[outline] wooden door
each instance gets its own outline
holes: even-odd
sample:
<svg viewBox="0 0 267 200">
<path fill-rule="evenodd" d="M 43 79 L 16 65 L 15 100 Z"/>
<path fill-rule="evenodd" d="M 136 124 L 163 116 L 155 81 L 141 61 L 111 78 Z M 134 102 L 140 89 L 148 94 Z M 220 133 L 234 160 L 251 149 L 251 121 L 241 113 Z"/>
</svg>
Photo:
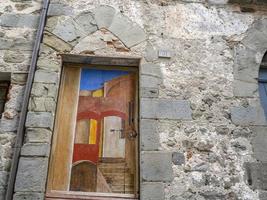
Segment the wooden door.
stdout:
<svg viewBox="0 0 267 200">
<path fill-rule="evenodd" d="M 138 123 L 135 119 L 138 112 L 137 105 L 136 78 L 136 74 L 118 70 L 103 70 L 87 69 L 76 67 L 68 67 L 63 70 L 58 103 L 51 158 L 50 162 L 48 182 L 48 192 L 51 197 L 51 191 L 58 193 L 63 192 L 90 192 L 111 193 L 115 199 L 115 193 L 119 194 L 123 193 L 128 197 L 134 198 L 139 190 L 135 185 L 134 190 L 121 190 L 115 189 L 122 186 L 116 184 L 116 178 L 119 169 L 122 176 L 127 176 L 134 177 L 128 182 L 118 183 L 123 184 L 128 186 L 138 183 L 138 153 L 135 151 L 138 147 L 138 137 L 136 137 Z M 116 160 L 121 160 L 117 164 Z"/>
</svg>

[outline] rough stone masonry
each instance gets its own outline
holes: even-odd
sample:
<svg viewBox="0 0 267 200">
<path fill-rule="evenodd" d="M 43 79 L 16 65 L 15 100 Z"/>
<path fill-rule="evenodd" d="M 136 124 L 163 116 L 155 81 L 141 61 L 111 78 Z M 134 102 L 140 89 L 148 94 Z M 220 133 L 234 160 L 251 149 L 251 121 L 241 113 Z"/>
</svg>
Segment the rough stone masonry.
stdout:
<svg viewBox="0 0 267 200">
<path fill-rule="evenodd" d="M 68 53 L 110 56 L 138 56 L 142 58 L 140 68 L 140 177 L 141 183 L 140 190 L 141 200 L 267 200 L 267 150 L 267 132 L 266 121 L 259 97 L 257 79 L 260 65 L 267 48 L 267 5 L 265 0 L 98 0 L 51 0 L 44 34 L 34 79 L 25 127 L 26 135 L 20 157 L 13 199 L 18 200 L 26 199 L 31 200 L 44 199 L 53 128 L 61 68 L 61 59 L 58 53 Z M 4 199 L 10 167 L 21 103 L 42 2 L 38 0 L 7 0 L 0 3 L 0 72 L 11 72 L 11 84 L 4 112 L 0 124 L 0 199 Z M 158 51 L 171 52 L 171 56 L 165 58 L 159 56 Z"/>
</svg>

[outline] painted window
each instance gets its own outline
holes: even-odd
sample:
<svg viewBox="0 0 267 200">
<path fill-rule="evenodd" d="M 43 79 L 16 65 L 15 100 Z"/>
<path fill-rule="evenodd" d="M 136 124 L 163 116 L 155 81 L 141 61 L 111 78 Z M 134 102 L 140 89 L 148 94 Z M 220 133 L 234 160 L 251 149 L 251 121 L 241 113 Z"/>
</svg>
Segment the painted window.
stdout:
<svg viewBox="0 0 267 200">
<path fill-rule="evenodd" d="M 266 118 L 267 116 L 267 51 L 264 56 L 260 67 L 259 74 L 259 80 L 258 78 L 259 86 L 259 93 L 261 101 L 261 103 L 265 113 Z"/>
<path fill-rule="evenodd" d="M 137 133 L 138 127 L 137 112 L 137 91 L 136 93 L 137 72 L 124 70 L 70 67 L 64 67 L 59 97 L 52 151 L 50 163 L 48 183 L 48 192 L 57 193 L 68 192 L 72 194 L 85 194 L 90 195 L 94 193 L 105 196 L 109 195 L 135 199 L 138 194 L 138 167 L 137 163 L 138 157 L 138 140 Z"/>
</svg>

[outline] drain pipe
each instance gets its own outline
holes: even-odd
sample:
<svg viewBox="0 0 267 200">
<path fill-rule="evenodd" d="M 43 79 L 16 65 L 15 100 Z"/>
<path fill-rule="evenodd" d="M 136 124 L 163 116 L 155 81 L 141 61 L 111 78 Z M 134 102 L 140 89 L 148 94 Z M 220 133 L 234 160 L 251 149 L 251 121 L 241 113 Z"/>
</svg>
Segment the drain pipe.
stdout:
<svg viewBox="0 0 267 200">
<path fill-rule="evenodd" d="M 35 72 L 40 46 L 43 36 L 44 29 L 46 21 L 46 18 L 50 1 L 51 0 L 43 0 L 43 4 L 40 16 L 40 19 L 37 31 L 36 39 L 34 44 L 31 61 L 29 69 L 28 76 L 25 88 L 21 112 L 20 113 L 20 117 L 17 132 L 16 139 L 12 161 L 12 162 L 8 183 L 6 194 L 6 200 L 12 200 L 13 198 L 14 187 L 15 183 L 19 160 L 21 148 L 22 147 L 25 133 L 25 123 L 27 115 L 29 100 Z"/>
</svg>

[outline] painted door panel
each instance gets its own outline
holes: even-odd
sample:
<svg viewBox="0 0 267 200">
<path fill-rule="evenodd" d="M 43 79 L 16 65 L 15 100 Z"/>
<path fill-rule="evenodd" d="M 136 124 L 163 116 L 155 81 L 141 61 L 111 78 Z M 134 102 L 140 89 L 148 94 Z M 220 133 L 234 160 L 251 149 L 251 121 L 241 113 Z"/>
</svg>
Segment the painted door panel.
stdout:
<svg viewBox="0 0 267 200">
<path fill-rule="evenodd" d="M 104 128 L 103 147 L 103 157 L 124 158 L 125 156 L 125 139 L 122 139 L 121 136 L 123 130 L 122 129 L 122 119 L 119 117 L 114 116 L 104 117 Z"/>
</svg>

